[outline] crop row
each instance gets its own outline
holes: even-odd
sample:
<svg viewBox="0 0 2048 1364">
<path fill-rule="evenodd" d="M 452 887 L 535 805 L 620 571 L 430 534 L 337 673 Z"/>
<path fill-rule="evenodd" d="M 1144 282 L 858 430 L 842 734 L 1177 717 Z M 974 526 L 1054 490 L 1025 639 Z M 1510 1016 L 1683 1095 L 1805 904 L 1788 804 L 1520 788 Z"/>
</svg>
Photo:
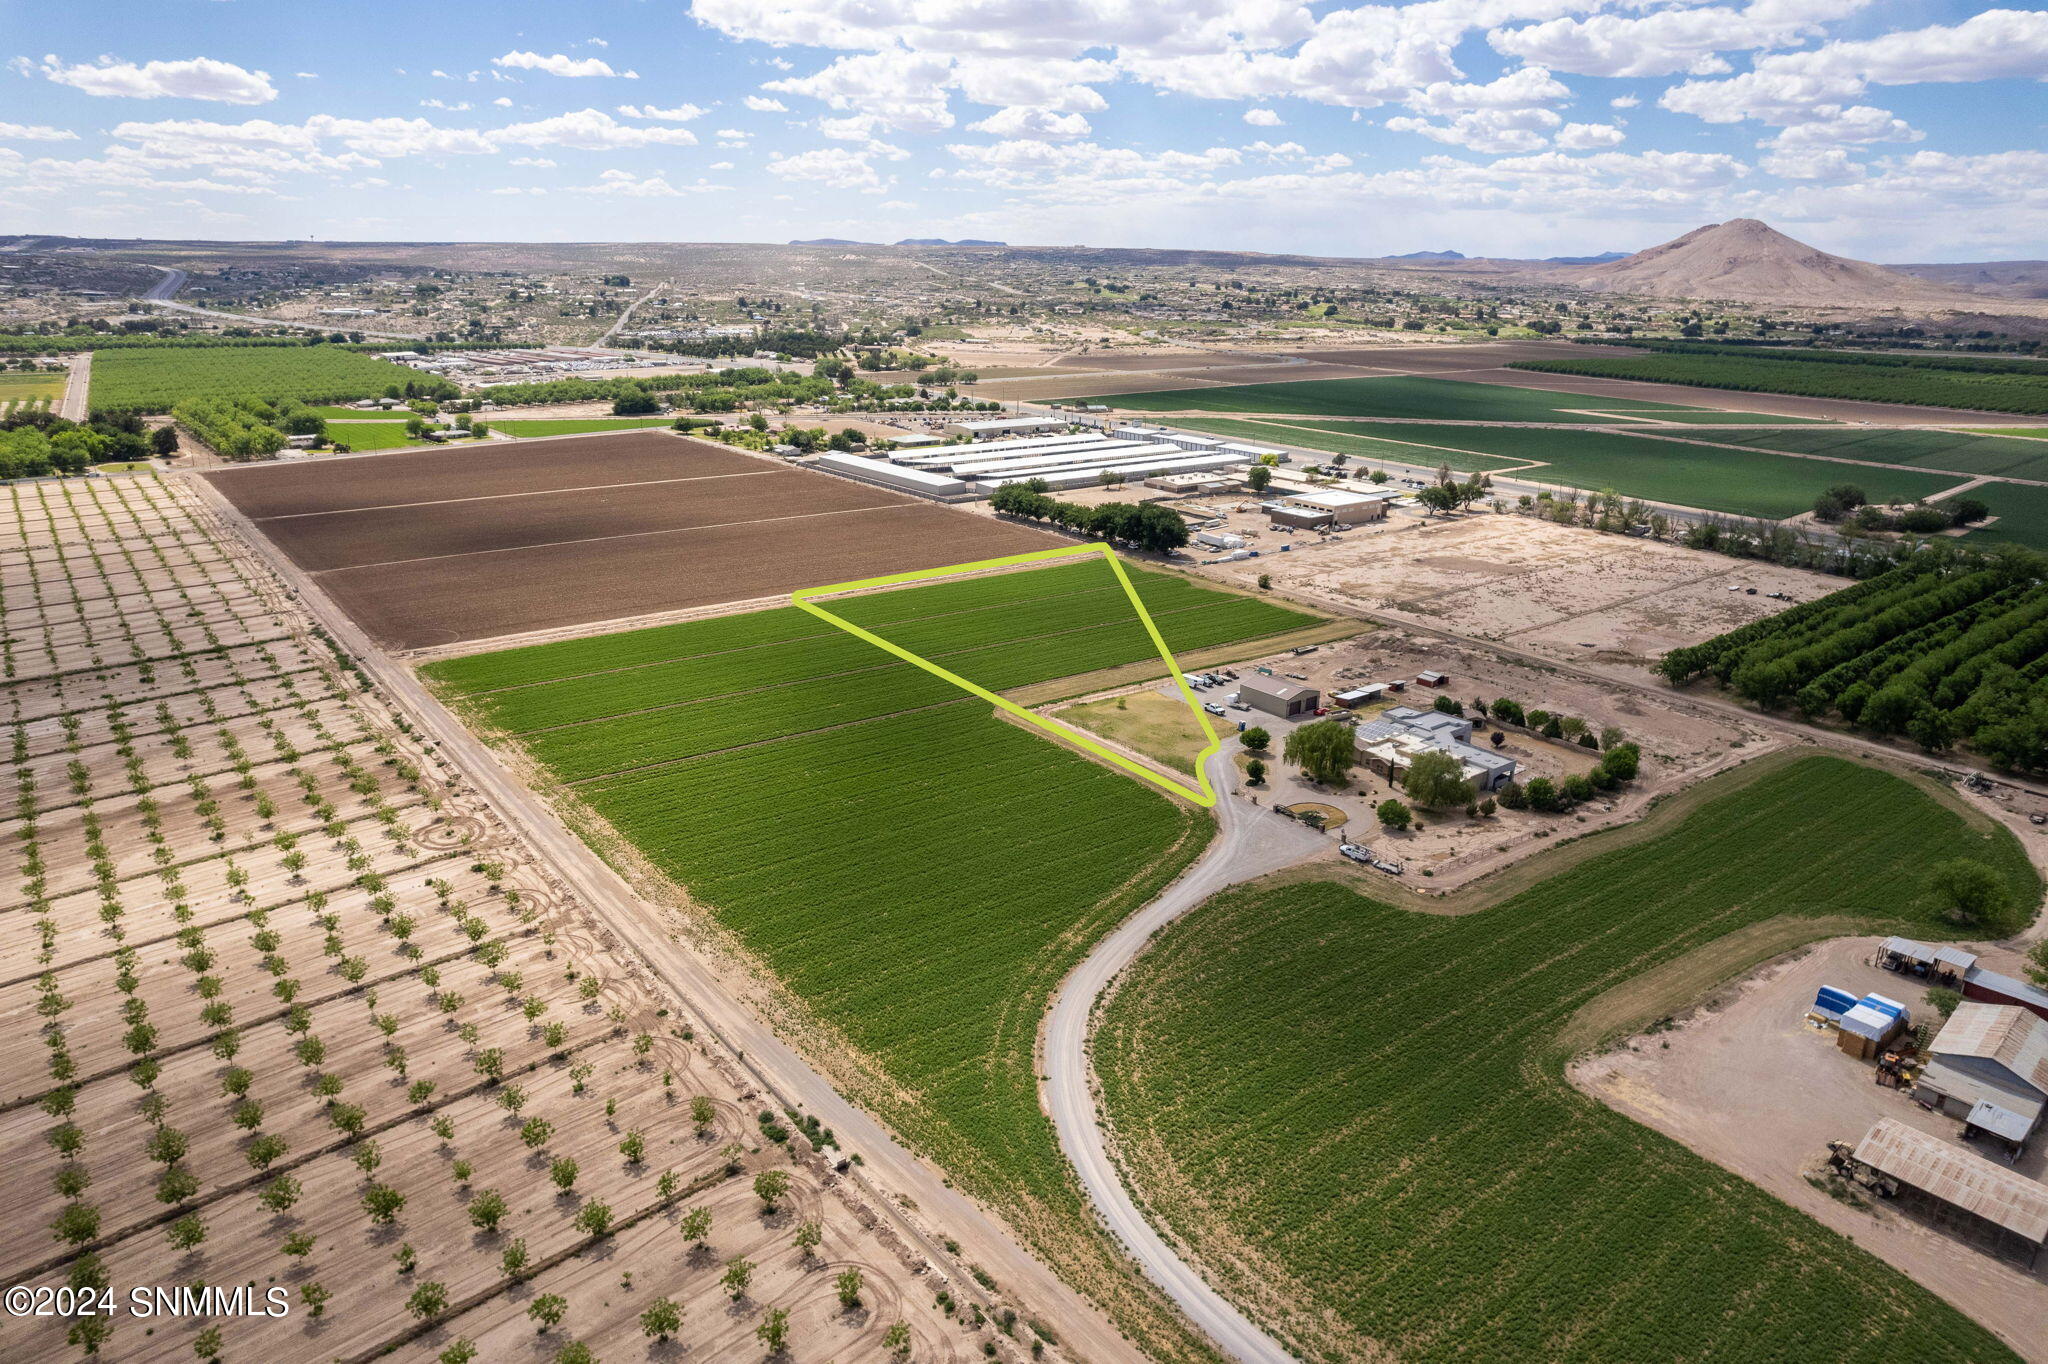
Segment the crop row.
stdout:
<svg viewBox="0 0 2048 1364">
<path fill-rule="evenodd" d="M 1509 367 L 1534 371 L 1732 390 L 2028 414 L 2048 413 L 2048 376 L 2040 373 L 1982 373 L 1851 362 L 1818 364 L 1754 355 L 1702 355 L 1689 353 L 1607 358 L 1585 357 L 1515 362 Z"/>
<path fill-rule="evenodd" d="M 1584 1004 L 1673 958 L 1776 915 L 1842 915 L 1939 938 L 1951 932 L 1919 871 L 1956 855 L 1982 859 L 2011 893 L 2010 907 L 1981 932 L 2011 932 L 2040 898 L 2040 880 L 2009 833 L 1987 841 L 1952 810 L 1898 777 L 1816 756 L 1729 779 L 1668 833 L 1614 846 L 1482 913 L 1445 917 L 1394 910 L 1334 881 L 1230 892 L 1164 931 L 1108 1005 L 1094 1054 L 1132 1182 L 1240 1301 L 1275 1304 L 1273 1325 L 1307 1357 L 1348 1357 L 1374 1350 L 1407 1360 L 1856 1359 L 1872 1354 L 1947 1362 L 2011 1358 L 1987 1331 L 1777 1199 L 1570 1088 L 1553 1040 Z"/>
</svg>

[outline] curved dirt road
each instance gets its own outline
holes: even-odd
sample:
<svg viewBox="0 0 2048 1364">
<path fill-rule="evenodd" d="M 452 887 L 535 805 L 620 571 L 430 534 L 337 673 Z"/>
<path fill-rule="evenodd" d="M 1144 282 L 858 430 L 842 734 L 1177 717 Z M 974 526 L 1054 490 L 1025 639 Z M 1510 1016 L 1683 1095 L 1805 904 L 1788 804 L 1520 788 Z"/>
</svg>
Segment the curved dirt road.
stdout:
<svg viewBox="0 0 2048 1364">
<path fill-rule="evenodd" d="M 1156 931 L 1227 887 L 1303 860 L 1328 847 L 1328 839 L 1269 809 L 1253 807 L 1228 795 L 1237 780 L 1233 742 L 1207 764 L 1212 785 L 1219 793 L 1217 835 L 1202 858 L 1152 902 L 1100 942 L 1062 984 L 1044 1029 L 1045 1101 L 1063 1149 L 1103 1221 L 1140 1266 L 1225 1353 L 1245 1364 L 1291 1364 L 1293 1356 L 1211 1287 L 1170 1248 L 1135 1205 L 1108 1154 L 1098 1118 L 1087 1048 L 1093 1005 L 1121 970 L 1140 954 Z"/>
</svg>

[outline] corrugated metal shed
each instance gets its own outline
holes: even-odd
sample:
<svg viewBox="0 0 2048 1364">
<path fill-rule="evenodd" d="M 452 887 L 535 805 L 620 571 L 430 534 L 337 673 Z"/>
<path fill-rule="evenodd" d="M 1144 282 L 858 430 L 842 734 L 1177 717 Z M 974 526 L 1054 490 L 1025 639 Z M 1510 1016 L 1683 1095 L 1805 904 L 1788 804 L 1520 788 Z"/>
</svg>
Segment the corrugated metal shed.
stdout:
<svg viewBox="0 0 2048 1364">
<path fill-rule="evenodd" d="M 2024 1178 L 1945 1141 L 1886 1117 L 1876 1122 L 1854 1151 L 1854 1159 L 1929 1195 L 1982 1218 L 2038 1246 L 2048 1242 L 2048 1187 Z"/>
<path fill-rule="evenodd" d="M 1935 1057 L 1973 1057 L 1993 1061 L 2039 1092 L 2048 1093 L 2048 1023 L 2023 1009 L 2012 1006 L 1967 1002 L 1958 1006 L 1929 1049 Z"/>
<path fill-rule="evenodd" d="M 1966 1120 L 1969 1126 L 1981 1129 L 2014 1143 L 2022 1143 L 2030 1136 L 2035 1119 L 2001 1107 L 1988 1101 L 1979 1101 L 1972 1109 Z"/>
</svg>

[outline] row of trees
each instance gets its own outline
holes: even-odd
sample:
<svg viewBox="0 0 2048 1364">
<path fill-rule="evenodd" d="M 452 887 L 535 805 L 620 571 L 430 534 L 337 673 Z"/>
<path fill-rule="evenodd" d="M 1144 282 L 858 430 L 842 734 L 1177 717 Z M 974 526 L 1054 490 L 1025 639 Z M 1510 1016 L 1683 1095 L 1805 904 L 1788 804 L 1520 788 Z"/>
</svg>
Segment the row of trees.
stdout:
<svg viewBox="0 0 2048 1364">
<path fill-rule="evenodd" d="M 1024 483 L 1003 485 L 989 500 L 996 512 L 1029 519 L 1048 521 L 1061 528 L 1105 540 L 1120 541 L 1151 552 L 1164 553 L 1186 546 L 1191 536 L 1182 517 L 1158 504 L 1106 503 L 1091 507 L 1059 501 L 1047 495 L 1047 483 L 1034 479 Z"/>
<path fill-rule="evenodd" d="M 75 423 L 40 409 L 17 409 L 0 420 L 0 478 L 11 479 L 80 473 L 97 463 L 140 461 L 154 454 L 169 454 L 177 449 L 177 433 L 166 427 L 153 433 L 133 414 L 94 413 L 86 423 Z"/>
<path fill-rule="evenodd" d="M 1885 531 L 1932 534 L 1981 522 L 1990 514 L 1990 507 L 1980 499 L 1962 496 L 1936 505 L 1923 502 L 1890 511 L 1871 504 L 1861 486 L 1845 483 L 1832 486 L 1816 497 L 1813 510 L 1816 520 L 1829 524 L 1844 524 L 1864 532 Z"/>
<path fill-rule="evenodd" d="M 1933 753 L 1965 742 L 2002 769 L 2048 768 L 2048 563 L 2031 552 L 2005 547 L 1987 557 L 1942 552 L 1936 547 L 1876 578 L 1665 656 L 1659 668 L 1675 686 L 1704 675 L 1766 708 L 1789 704 L 1810 720 L 1833 716 L 1876 735 L 1906 735 Z"/>
</svg>

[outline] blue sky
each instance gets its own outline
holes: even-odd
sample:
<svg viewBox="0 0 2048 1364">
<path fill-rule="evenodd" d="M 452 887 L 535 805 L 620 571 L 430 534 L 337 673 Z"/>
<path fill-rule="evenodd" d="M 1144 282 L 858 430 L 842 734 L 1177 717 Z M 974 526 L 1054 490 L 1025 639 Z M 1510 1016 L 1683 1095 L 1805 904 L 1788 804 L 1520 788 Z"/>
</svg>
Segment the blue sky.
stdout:
<svg viewBox="0 0 2048 1364">
<path fill-rule="evenodd" d="M 240 239 L 711 240 L 972 235 L 1025 243 L 1227 248 L 1356 256 L 1451 247 L 1471 254 L 1542 255 L 1640 248 L 1711 220 L 1756 216 L 1827 249 L 1889 261 L 2048 257 L 2048 12 L 1926 0 L 1451 0 L 1356 6 L 1273 0 L 645 0 L 576 4 L 102 0 L 67 7 L 2 0 L 9 68 L 0 74 L 0 232 Z"/>
</svg>

